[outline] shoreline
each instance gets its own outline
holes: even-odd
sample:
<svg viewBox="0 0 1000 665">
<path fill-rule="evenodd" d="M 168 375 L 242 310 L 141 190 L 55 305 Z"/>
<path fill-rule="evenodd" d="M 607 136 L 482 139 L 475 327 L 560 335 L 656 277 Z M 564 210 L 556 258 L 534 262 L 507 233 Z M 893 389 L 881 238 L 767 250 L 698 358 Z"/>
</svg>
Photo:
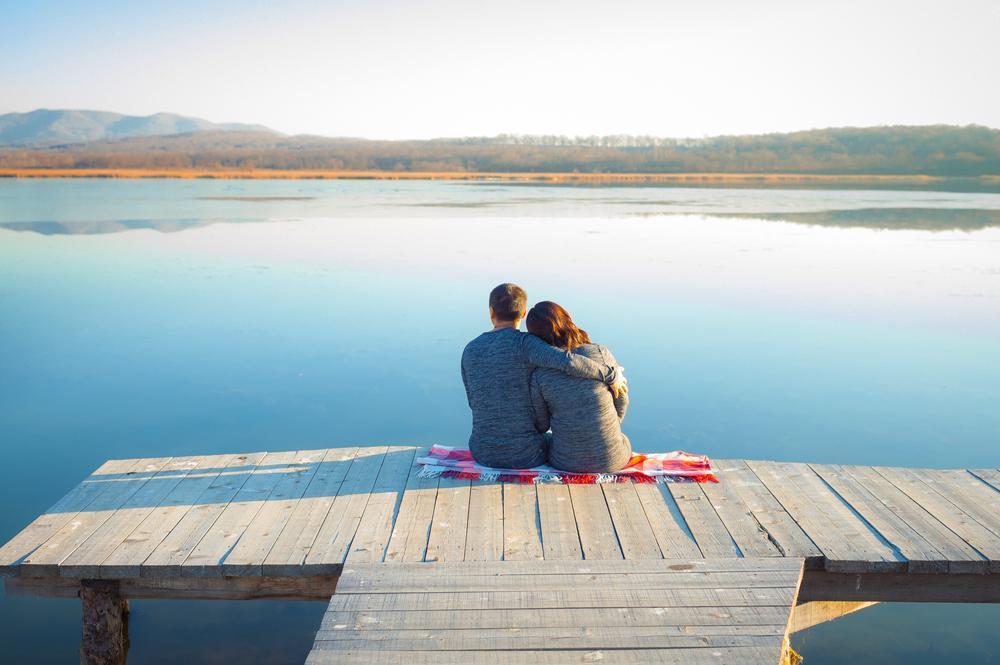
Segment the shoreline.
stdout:
<svg viewBox="0 0 1000 665">
<path fill-rule="evenodd" d="M 844 184 L 909 185 L 913 186 L 963 182 L 992 186 L 1000 186 L 1000 175 L 960 177 L 922 175 L 848 175 L 781 173 L 609 173 L 531 172 L 422 172 L 322 170 L 223 169 L 217 170 L 175 169 L 25 168 L 0 168 L 0 178 L 46 178 L 165 179 L 328 180 L 409 180 L 508 181 L 532 183 L 605 184 L 637 183 L 660 184 L 770 184 L 829 185 Z"/>
</svg>

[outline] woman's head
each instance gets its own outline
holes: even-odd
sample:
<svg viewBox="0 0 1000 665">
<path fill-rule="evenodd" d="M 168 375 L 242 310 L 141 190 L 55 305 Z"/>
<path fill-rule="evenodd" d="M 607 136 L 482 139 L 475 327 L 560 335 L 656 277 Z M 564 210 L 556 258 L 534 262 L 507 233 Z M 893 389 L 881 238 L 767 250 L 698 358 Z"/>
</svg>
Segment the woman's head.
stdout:
<svg viewBox="0 0 1000 665">
<path fill-rule="evenodd" d="M 569 350 L 591 341 L 587 333 L 575 325 L 569 313 L 557 303 L 549 301 L 543 301 L 536 304 L 527 314 L 526 325 L 528 331 L 553 346 Z"/>
</svg>

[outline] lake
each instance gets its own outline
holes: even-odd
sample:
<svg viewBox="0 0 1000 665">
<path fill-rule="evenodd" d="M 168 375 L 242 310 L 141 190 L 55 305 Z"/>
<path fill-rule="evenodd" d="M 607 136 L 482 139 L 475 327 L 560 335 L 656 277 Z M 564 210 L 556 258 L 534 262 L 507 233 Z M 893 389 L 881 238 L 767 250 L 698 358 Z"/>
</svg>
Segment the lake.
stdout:
<svg viewBox="0 0 1000 665">
<path fill-rule="evenodd" d="M 624 428 L 638 451 L 685 450 L 717 456 L 835 463 L 997 467 L 1000 456 L 1000 194 L 915 191 L 542 186 L 479 182 L 142 180 L 0 180 L 0 451 L 0 539 L 7 540 L 106 459 L 399 443 L 464 445 L 471 421 L 457 366 L 464 343 L 489 327 L 486 296 L 498 282 L 516 281 L 527 289 L 530 301 L 555 300 L 625 365 L 633 399 Z M 133 601 L 131 663 L 303 663 L 324 608 L 323 603 Z M 1000 605 L 882 605 L 799 634 L 792 641 L 809 664 L 997 662 Z M 79 631 L 79 601 L 1 597 L 0 649 L 7 663 L 75 662 Z"/>
</svg>

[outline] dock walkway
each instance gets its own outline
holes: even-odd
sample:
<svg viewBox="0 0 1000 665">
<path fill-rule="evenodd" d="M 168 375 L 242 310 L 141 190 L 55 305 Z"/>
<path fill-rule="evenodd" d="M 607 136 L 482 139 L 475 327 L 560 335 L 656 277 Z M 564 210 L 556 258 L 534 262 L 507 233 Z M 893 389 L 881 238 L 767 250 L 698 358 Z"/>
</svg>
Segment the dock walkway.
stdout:
<svg viewBox="0 0 1000 665">
<path fill-rule="evenodd" d="M 797 599 L 800 604 L 812 601 L 1000 602 L 1000 472 L 996 469 L 942 470 L 730 460 L 717 460 L 719 484 L 529 485 L 418 477 L 412 445 L 108 461 L 0 549 L 0 569 L 11 592 L 45 595 L 76 595 L 89 580 L 111 580 L 124 598 L 331 598 L 344 566 L 438 563 L 429 572 L 456 562 L 597 562 L 790 558 L 804 561 L 805 571 Z"/>
</svg>

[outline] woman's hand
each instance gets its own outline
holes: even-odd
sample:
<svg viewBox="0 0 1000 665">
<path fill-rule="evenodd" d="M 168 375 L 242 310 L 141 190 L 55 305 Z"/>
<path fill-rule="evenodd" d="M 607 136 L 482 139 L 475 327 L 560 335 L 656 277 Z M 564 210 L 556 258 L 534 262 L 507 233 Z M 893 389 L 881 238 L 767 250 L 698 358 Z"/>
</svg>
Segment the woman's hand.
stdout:
<svg viewBox="0 0 1000 665">
<path fill-rule="evenodd" d="M 617 399 L 627 395 L 628 391 L 627 380 L 622 374 L 619 373 L 620 379 L 608 387 L 615 399 Z"/>
</svg>

